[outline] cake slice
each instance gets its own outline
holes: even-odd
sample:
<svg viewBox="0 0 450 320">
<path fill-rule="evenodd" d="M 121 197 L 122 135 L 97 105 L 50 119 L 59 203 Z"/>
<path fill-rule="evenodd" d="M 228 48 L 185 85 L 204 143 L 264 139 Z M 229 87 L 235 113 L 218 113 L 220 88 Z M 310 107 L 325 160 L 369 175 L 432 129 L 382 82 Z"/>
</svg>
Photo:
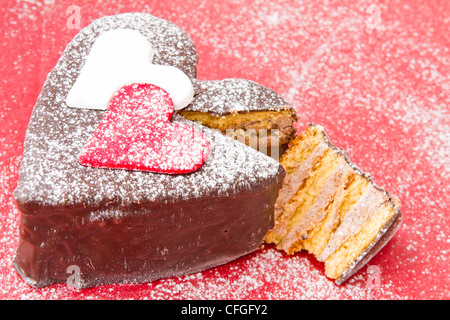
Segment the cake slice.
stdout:
<svg viewBox="0 0 450 320">
<path fill-rule="evenodd" d="M 277 161 L 225 135 L 176 115 L 171 118 L 172 123 L 195 127 L 209 143 L 209 152 L 203 165 L 196 171 L 180 174 L 157 173 L 148 171 L 100 168 L 80 164 L 79 156 L 105 115 L 105 111 L 67 107 L 66 102 L 68 93 L 78 77 L 93 45 L 98 37 L 111 30 L 120 29 L 134 30 L 145 36 L 157 53 L 154 63 L 178 67 L 191 79 L 195 78 L 196 56 L 195 48 L 187 35 L 173 24 L 148 14 L 134 13 L 100 18 L 79 33 L 66 48 L 55 67 L 49 74 L 34 108 L 25 137 L 23 158 L 14 197 L 20 212 L 19 241 L 14 266 L 21 277 L 31 286 L 42 287 L 55 283 L 66 283 L 74 270 L 80 270 L 73 284 L 81 288 L 113 283 L 137 283 L 197 272 L 229 262 L 259 248 L 268 230 L 273 227 L 273 207 L 286 171 Z"/>
<path fill-rule="evenodd" d="M 280 160 L 287 173 L 275 205 L 275 225 L 265 237 L 265 242 L 276 244 L 277 248 L 291 254 L 304 249 L 325 263 L 325 275 L 335 280 L 340 285 L 372 258 L 390 239 L 399 227 L 401 222 L 400 202 L 397 198 L 374 184 L 372 180 L 350 161 L 346 153 L 332 145 L 323 127 L 311 124 L 304 133 L 296 137 L 289 148 Z"/>
<path fill-rule="evenodd" d="M 225 80 L 194 81 L 195 95 L 193 101 L 179 113 L 190 120 L 199 122 L 208 127 L 219 131 L 229 136 L 279 160 L 279 156 L 287 149 L 288 144 L 295 135 L 293 124 L 297 119 L 295 109 L 285 101 L 276 92 L 253 81 L 235 78 L 223 79 Z"/>
</svg>

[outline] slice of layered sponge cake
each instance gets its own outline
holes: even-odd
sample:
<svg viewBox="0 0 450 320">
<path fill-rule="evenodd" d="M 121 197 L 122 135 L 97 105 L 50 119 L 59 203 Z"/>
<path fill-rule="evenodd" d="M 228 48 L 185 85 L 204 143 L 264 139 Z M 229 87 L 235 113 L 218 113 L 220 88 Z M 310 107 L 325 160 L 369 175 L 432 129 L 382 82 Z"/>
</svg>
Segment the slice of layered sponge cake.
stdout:
<svg viewBox="0 0 450 320">
<path fill-rule="evenodd" d="M 199 122 L 203 125 L 216 130 L 234 139 L 244 143 L 265 154 L 279 161 L 279 157 L 287 148 L 289 143 L 295 136 L 295 130 L 293 124 L 297 119 L 295 109 L 273 90 L 250 80 L 235 78 L 219 80 L 194 80 L 195 95 L 193 101 L 185 108 L 178 112 L 188 120 Z"/>
<path fill-rule="evenodd" d="M 287 172 L 275 206 L 275 225 L 265 237 L 265 242 L 276 244 L 277 248 L 283 250 L 289 255 L 304 249 L 313 254 L 320 261 L 325 262 L 325 273 L 327 277 L 335 279 L 337 284 L 341 284 L 361 268 L 389 241 L 400 226 L 402 217 L 398 198 L 375 185 L 368 175 L 364 173 L 352 162 L 344 151 L 332 145 L 323 127 L 311 124 L 304 133 L 296 137 L 280 161 Z"/>
</svg>

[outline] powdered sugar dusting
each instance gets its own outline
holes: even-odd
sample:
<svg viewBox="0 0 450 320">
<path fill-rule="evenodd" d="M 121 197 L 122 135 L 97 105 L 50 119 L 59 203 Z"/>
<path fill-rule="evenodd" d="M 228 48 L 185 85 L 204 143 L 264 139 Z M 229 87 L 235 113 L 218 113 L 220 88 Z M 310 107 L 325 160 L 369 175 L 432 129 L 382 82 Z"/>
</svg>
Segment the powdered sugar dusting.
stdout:
<svg viewBox="0 0 450 320">
<path fill-rule="evenodd" d="M 450 190 L 448 152 L 449 94 L 448 2 L 389 1 L 322 2 L 248 0 L 238 4 L 231 1 L 176 1 L 160 3 L 143 0 L 121 1 L 106 7 L 103 2 L 87 1 L 81 6 L 83 26 L 97 17 L 122 12 L 144 11 L 167 19 L 184 28 L 194 41 L 199 53 L 199 79 L 220 79 L 236 77 L 254 80 L 274 89 L 296 108 L 300 119 L 298 126 L 305 127 L 311 122 L 323 125 L 335 143 L 349 152 L 351 158 L 379 183 L 400 197 L 403 207 L 404 221 L 401 229 L 386 247 L 358 273 L 341 286 L 337 286 L 323 275 L 322 266 L 307 254 L 301 253 L 288 257 L 269 246 L 236 262 L 194 275 L 163 280 L 141 285 L 107 286 L 80 291 L 57 285 L 41 290 L 29 288 L 15 273 L 11 265 L 17 242 L 18 213 L 11 195 L 16 183 L 21 155 L 21 146 L 30 111 L 40 90 L 40 86 L 65 45 L 77 31 L 65 29 L 67 6 L 74 2 L 61 0 L 45 6 L 36 6 L 24 1 L 4 14 L 3 23 L 7 24 L 9 32 L 5 33 L 3 75 L 1 90 L 9 93 L 0 95 L 2 103 L 0 118 L 3 149 L 0 153 L 2 212 L 1 245 L 0 296 L 27 299 L 115 299 L 164 299 L 190 297 L 198 298 L 231 297 L 236 298 L 401 299 L 446 298 L 450 296 L 449 271 L 449 246 L 450 222 L 447 214 Z M 368 28 L 370 15 L 365 9 L 374 4 L 379 7 L 381 21 L 375 29 Z M 369 271 L 371 266 L 380 268 L 379 284 Z"/>
<path fill-rule="evenodd" d="M 204 81 L 194 81 L 196 94 L 191 104 L 189 104 L 183 111 L 190 111 L 205 112 L 219 116 L 221 116 L 232 113 L 256 111 L 270 111 L 292 109 L 292 107 L 286 102 L 276 92 L 253 81 L 242 79 L 232 78 L 231 79 Z"/>
</svg>

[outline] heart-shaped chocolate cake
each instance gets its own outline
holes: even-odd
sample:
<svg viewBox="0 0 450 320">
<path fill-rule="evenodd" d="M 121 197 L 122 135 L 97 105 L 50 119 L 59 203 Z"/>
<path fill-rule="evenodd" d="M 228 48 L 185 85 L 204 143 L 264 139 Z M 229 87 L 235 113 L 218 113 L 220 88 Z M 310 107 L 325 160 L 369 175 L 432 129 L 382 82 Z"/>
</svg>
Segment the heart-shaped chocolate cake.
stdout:
<svg viewBox="0 0 450 320">
<path fill-rule="evenodd" d="M 81 31 L 69 44 L 47 79 L 33 111 L 26 135 L 18 185 L 14 193 L 21 216 L 19 245 L 14 263 L 17 271 L 29 285 L 39 287 L 70 280 L 71 285 L 81 288 L 110 283 L 143 282 L 201 271 L 233 260 L 257 249 L 264 240 L 291 255 L 305 249 L 325 263 L 325 275 L 341 284 L 361 268 L 390 240 L 401 225 L 402 215 L 398 198 L 379 187 L 350 160 L 346 152 L 334 146 L 321 126 L 311 124 L 305 132 L 297 135 L 292 125 L 297 119 L 295 110 L 274 91 L 247 79 L 196 80 L 197 52 L 189 36 L 175 25 L 148 14 L 130 13 L 98 19 Z"/>
<path fill-rule="evenodd" d="M 74 86 L 83 74 L 90 74 L 88 62 L 92 47 L 99 38 L 115 30 L 130 30 L 144 36 L 152 48 L 152 64 L 159 66 L 150 70 L 170 67 L 175 83 L 187 83 L 180 73 L 193 83 L 192 88 L 199 88 L 196 78 L 197 53 L 191 39 L 177 26 L 148 14 L 130 13 L 98 19 L 81 31 L 69 44 L 47 79 L 33 111 L 26 135 L 18 185 L 14 195 L 21 214 L 20 237 L 15 264 L 16 269 L 29 285 L 40 287 L 59 282 L 66 282 L 74 266 L 80 271 L 76 286 L 82 288 L 108 283 L 145 282 L 166 277 L 196 272 L 228 262 L 257 249 L 269 229 L 273 227 L 274 204 L 285 173 L 281 165 L 274 159 L 214 130 L 176 114 L 171 117 L 171 126 L 190 128 L 191 137 L 177 137 L 171 141 L 188 141 L 196 138 L 205 149 L 204 139 L 208 143 L 208 152 L 199 151 L 203 158 L 201 165 L 179 174 L 177 170 L 167 173 L 144 170 L 132 163 L 126 168 L 106 168 L 80 163 L 80 157 L 109 111 L 97 104 L 82 106 L 92 94 L 78 94 L 90 86 Z M 181 97 L 180 108 L 192 102 L 189 98 L 189 86 L 174 92 L 170 82 L 153 75 L 143 78 L 125 73 L 129 68 L 122 68 L 111 76 L 123 75 L 124 83 L 108 82 L 108 86 L 93 82 L 102 91 L 110 92 L 111 103 L 116 107 L 121 104 L 120 90 L 131 82 L 152 84 L 169 94 Z M 134 131 L 131 124 L 128 128 L 102 131 L 102 137 L 114 141 L 124 138 L 117 133 Z M 131 116 L 129 122 L 153 117 L 146 112 L 154 112 L 154 107 L 141 108 L 136 104 L 136 112 L 143 112 L 142 116 Z M 166 160 L 169 165 L 178 162 L 173 157 L 190 157 L 180 153 L 180 147 Z M 149 92 L 133 92 L 145 94 L 140 103 L 151 103 Z M 146 145 L 141 145 L 138 154 L 145 152 Z M 282 107 L 286 110 L 293 109 L 282 101 Z M 155 137 L 141 140 L 148 144 Z M 111 126 L 127 124 L 113 121 Z M 146 157 L 140 157 L 139 164 L 144 163 Z M 67 98 L 72 89 L 76 93 Z M 198 139 L 191 135 L 198 131 Z M 130 150 L 130 145 L 119 149 Z M 114 96 L 114 90 L 119 90 L 118 96 Z M 165 164 L 159 160 L 159 169 Z M 120 151 L 114 157 L 122 157 Z"/>
</svg>

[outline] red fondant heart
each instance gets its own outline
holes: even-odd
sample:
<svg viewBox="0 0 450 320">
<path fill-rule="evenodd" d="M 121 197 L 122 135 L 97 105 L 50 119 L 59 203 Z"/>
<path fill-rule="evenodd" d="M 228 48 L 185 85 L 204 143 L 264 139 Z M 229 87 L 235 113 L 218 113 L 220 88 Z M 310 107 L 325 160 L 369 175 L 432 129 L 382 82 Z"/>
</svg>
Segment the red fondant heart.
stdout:
<svg viewBox="0 0 450 320">
<path fill-rule="evenodd" d="M 173 103 L 168 93 L 160 87 L 150 84 L 132 84 L 123 87 L 114 95 L 104 116 L 79 157 L 79 161 L 82 165 L 105 168 L 150 171 L 154 172 L 176 174 L 191 172 L 199 169 L 206 159 L 209 151 L 209 143 L 200 132 L 189 126 L 170 122 L 173 112 Z"/>
</svg>

